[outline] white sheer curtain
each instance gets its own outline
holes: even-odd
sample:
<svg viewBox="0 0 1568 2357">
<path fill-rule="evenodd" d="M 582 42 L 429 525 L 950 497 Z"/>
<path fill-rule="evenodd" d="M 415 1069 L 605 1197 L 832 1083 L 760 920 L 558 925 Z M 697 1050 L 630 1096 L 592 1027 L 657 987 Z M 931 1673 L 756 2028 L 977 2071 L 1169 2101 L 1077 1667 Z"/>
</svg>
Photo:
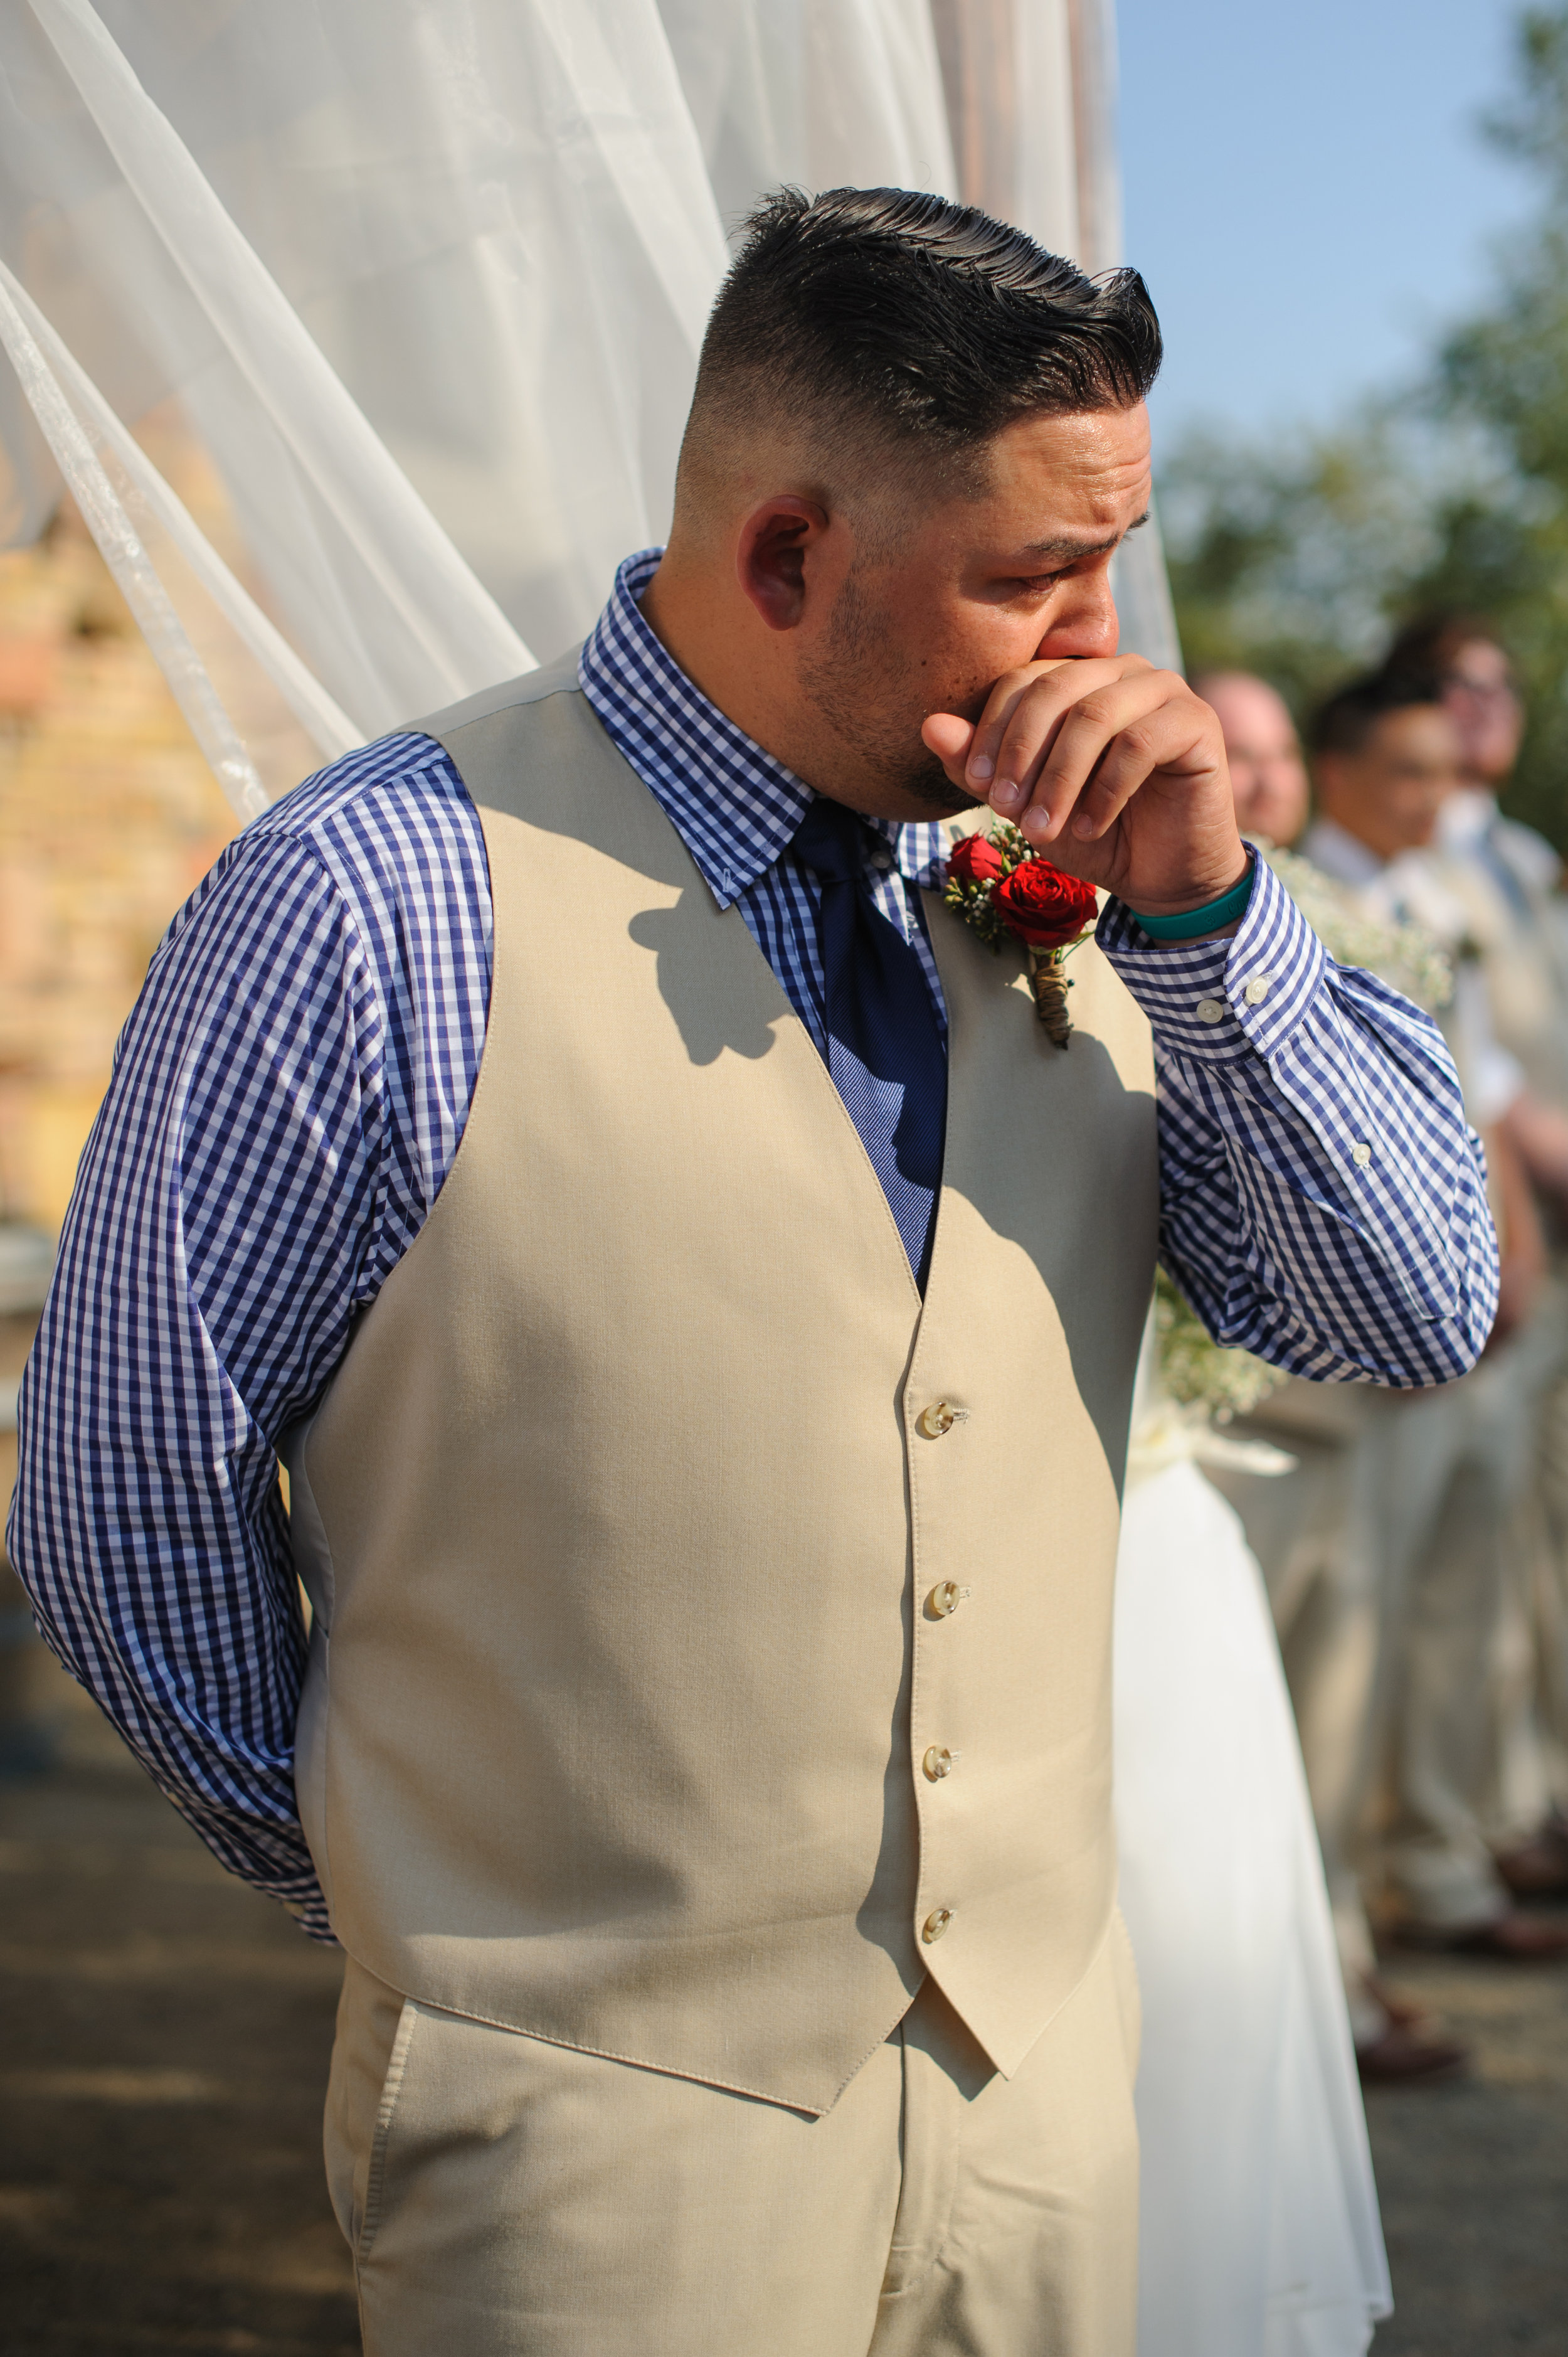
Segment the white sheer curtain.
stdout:
<svg viewBox="0 0 1568 2357">
<path fill-rule="evenodd" d="M 1094 267 L 1114 257 L 1109 0 L 16 0 L 0 15 L 0 259 L 9 265 L 5 342 L 18 371 L 0 384 L 0 533 L 15 543 L 40 530 L 66 475 L 103 544 L 237 808 L 291 782 L 265 759 L 266 714 L 299 723 L 320 756 L 549 656 L 588 627 L 620 554 L 662 535 L 700 338 L 735 222 L 767 186 L 897 183 L 972 195 Z M 220 472 L 248 553 L 250 595 L 202 538 L 123 426 L 173 393 Z M 1123 642 L 1166 654 L 1174 645 L 1157 551 L 1147 533 L 1122 569 Z"/>
<path fill-rule="evenodd" d="M 764 189 L 787 183 L 815 189 L 848 185 L 908 187 L 956 195 L 957 184 L 931 11 L 923 0 L 660 0 L 660 10 L 722 219 L 730 229 Z"/>
<path fill-rule="evenodd" d="M 36 0 L 0 17 L 0 59 L 13 119 L 0 124 L 0 233 L 6 256 L 121 416 L 173 390 L 216 462 L 280 619 L 332 694 L 365 733 L 517 671 L 567 640 L 595 611 L 615 558 L 662 523 L 697 343 L 725 253 L 713 197 L 652 0 L 413 5 L 403 0 L 244 0 L 218 13 L 199 0 L 148 10 L 136 0 Z M 19 469 L 12 503 L 25 515 L 44 503 Z"/>
</svg>

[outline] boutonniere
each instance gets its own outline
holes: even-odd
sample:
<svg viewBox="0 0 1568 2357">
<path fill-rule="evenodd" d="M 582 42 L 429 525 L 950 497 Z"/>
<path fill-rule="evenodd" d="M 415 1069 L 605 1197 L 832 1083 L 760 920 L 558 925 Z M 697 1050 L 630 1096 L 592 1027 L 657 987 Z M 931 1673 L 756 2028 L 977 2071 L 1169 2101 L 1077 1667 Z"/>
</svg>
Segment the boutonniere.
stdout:
<svg viewBox="0 0 1568 2357">
<path fill-rule="evenodd" d="M 1072 986 L 1063 972 L 1065 957 L 1092 932 L 1098 913 L 1095 889 L 1039 856 L 1012 823 L 997 820 L 987 832 L 961 837 L 948 859 L 944 900 L 995 953 L 1015 938 L 1026 945 L 1036 1014 L 1057 1046 L 1066 1049 L 1072 1028 L 1067 1007 L 1067 992 Z"/>
</svg>

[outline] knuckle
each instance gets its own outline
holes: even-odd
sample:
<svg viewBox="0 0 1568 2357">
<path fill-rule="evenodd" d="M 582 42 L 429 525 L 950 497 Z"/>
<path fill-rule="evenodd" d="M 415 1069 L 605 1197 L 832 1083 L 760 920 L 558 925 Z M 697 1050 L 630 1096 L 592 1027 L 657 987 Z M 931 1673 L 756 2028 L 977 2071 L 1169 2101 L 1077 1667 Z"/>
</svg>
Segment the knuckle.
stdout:
<svg viewBox="0 0 1568 2357">
<path fill-rule="evenodd" d="M 1061 684 L 1050 676 L 1030 680 L 1018 694 L 1015 708 L 1017 716 L 1031 716 L 1037 726 L 1042 717 L 1060 708 L 1064 699 Z"/>
<path fill-rule="evenodd" d="M 1101 770 L 1090 782 L 1082 798 L 1085 805 L 1101 815 L 1117 808 L 1127 797 L 1130 790 L 1127 782 L 1108 770 Z"/>
</svg>

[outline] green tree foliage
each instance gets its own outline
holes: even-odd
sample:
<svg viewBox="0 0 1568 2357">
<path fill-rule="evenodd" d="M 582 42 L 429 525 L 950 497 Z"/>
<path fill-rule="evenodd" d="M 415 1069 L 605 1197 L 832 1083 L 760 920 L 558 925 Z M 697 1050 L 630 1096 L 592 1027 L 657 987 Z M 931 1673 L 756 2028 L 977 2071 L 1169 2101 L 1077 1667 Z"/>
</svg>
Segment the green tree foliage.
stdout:
<svg viewBox="0 0 1568 2357">
<path fill-rule="evenodd" d="M 1178 619 L 1190 667 L 1237 663 L 1273 678 L 1299 715 L 1350 671 L 1379 660 L 1399 622 L 1440 604 L 1480 615 L 1498 629 L 1518 662 L 1530 706 L 1530 730 L 1508 805 L 1568 851 L 1568 5 L 1523 11 L 1515 29 L 1515 85 L 1509 100 L 1485 122 L 1482 133 L 1533 178 L 1539 200 L 1532 221 L 1497 261 L 1497 288 L 1485 310 L 1450 333 L 1418 382 L 1359 410 L 1329 433 L 1242 447 L 1207 433 L 1189 436 L 1163 472 L 1162 502 Z"/>
</svg>

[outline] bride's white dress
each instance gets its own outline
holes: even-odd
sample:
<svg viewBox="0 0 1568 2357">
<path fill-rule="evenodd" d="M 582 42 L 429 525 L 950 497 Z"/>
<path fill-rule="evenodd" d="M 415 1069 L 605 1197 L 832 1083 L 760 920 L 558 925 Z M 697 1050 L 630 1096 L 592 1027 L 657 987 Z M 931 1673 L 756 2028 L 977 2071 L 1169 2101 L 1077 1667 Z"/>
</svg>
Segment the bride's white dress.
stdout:
<svg viewBox="0 0 1568 2357">
<path fill-rule="evenodd" d="M 1391 2298 L 1359 2084 L 1300 1752 L 1261 1575 L 1235 1515 L 1187 1454 L 1137 1475 L 1137 1450 L 1125 1504 L 1116 1598 L 1115 1768 L 1122 1906 L 1139 1966 L 1145 2020 L 1136 2103 L 1144 2153 L 1139 2357 L 1360 2357 Z"/>
</svg>

